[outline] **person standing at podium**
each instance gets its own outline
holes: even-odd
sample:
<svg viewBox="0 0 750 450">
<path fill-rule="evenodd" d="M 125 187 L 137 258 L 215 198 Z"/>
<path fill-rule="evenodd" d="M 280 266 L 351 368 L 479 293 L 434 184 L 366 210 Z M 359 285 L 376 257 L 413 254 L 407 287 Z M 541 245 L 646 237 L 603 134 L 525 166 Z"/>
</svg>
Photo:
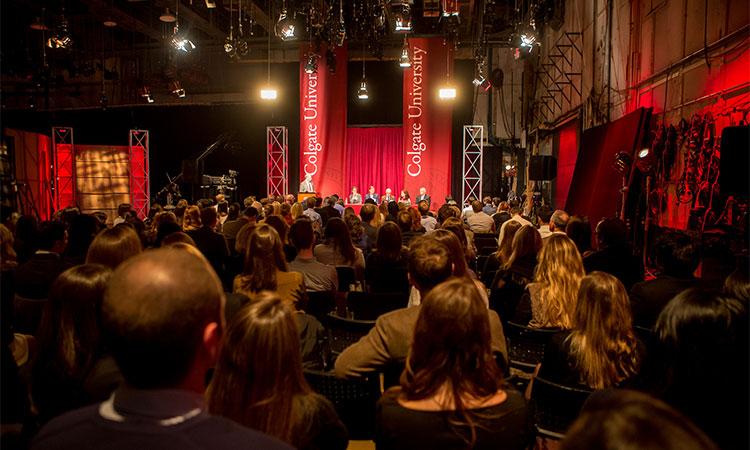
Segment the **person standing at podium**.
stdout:
<svg viewBox="0 0 750 450">
<path fill-rule="evenodd" d="M 300 183 L 300 187 L 299 188 L 300 193 L 313 193 L 315 192 L 312 180 L 312 176 L 310 174 L 306 174 L 304 180 Z"/>
</svg>

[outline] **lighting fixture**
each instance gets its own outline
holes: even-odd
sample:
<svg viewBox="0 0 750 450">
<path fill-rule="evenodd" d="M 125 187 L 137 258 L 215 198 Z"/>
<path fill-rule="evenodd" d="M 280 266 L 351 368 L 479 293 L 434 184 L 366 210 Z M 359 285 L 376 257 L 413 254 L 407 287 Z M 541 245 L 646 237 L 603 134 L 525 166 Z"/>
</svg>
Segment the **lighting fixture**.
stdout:
<svg viewBox="0 0 750 450">
<path fill-rule="evenodd" d="M 285 2 L 284 3 L 281 13 L 275 27 L 275 31 L 276 35 L 282 39 L 282 41 L 292 40 L 296 37 L 295 34 L 295 25 L 292 19 L 288 15 L 286 7 Z"/>
<path fill-rule="evenodd" d="M 444 85 L 438 89 L 438 95 L 439 99 L 444 100 L 452 100 L 456 98 L 457 94 L 456 87 L 452 84 L 451 79 L 452 65 L 451 67 L 452 59 L 452 54 L 451 49 L 449 46 L 446 50 L 446 80 Z M 449 45 L 447 41 L 445 45 Z"/>
<path fill-rule="evenodd" d="M 412 31 L 412 24 L 411 9 L 409 4 L 405 3 L 398 4 L 392 4 L 392 12 L 394 19 L 394 32 L 401 33 L 406 33 Z"/>
<path fill-rule="evenodd" d="M 140 90 L 140 97 L 150 104 L 155 102 L 152 96 L 150 88 L 147 86 L 143 86 Z"/>
<path fill-rule="evenodd" d="M 644 148 L 640 150 L 638 154 L 638 157 L 642 159 L 647 157 L 650 151 L 650 149 L 648 148 Z"/>
<path fill-rule="evenodd" d="M 343 0 L 339 0 L 340 14 L 339 20 L 337 28 L 335 35 L 335 39 L 334 44 L 339 47 L 343 46 L 345 42 L 346 38 L 346 28 L 343 13 Z"/>
<path fill-rule="evenodd" d="M 407 40 L 405 38 L 404 43 L 404 44 L 401 51 L 401 55 L 399 59 L 399 66 L 403 68 L 407 68 L 411 66 L 411 63 L 409 55 L 409 48 Z"/>
<path fill-rule="evenodd" d="M 445 100 L 451 100 L 456 98 L 457 94 L 456 88 L 451 86 L 445 86 L 440 88 L 438 94 L 439 94 L 439 98 Z"/>
<path fill-rule="evenodd" d="M 507 164 L 506 163 L 505 168 L 506 171 L 510 171 L 513 167 L 511 164 Z"/>
<path fill-rule="evenodd" d="M 180 81 L 178 80 L 172 80 L 170 83 L 170 91 L 171 93 L 179 98 L 183 98 L 186 97 L 186 92 L 184 88 L 182 86 Z"/>
<path fill-rule="evenodd" d="M 207 9 L 212 9 L 216 8 L 216 2 L 213 0 L 205 0 L 205 4 Z"/>
<path fill-rule="evenodd" d="M 229 35 L 225 38 L 224 49 L 225 53 L 232 57 L 235 50 L 233 31 L 233 21 L 232 0 L 230 0 L 229 6 L 230 16 L 230 26 Z"/>
<path fill-rule="evenodd" d="M 117 26 L 117 22 L 113 20 L 110 17 L 103 22 L 103 26 L 110 28 L 116 27 Z"/>
<path fill-rule="evenodd" d="M 265 87 L 261 88 L 260 93 L 260 97 L 262 100 L 271 101 L 276 100 L 278 96 L 277 90 L 271 86 L 271 35 L 270 30 L 267 34 L 267 81 Z M 270 2 L 267 3 L 270 11 Z"/>
<path fill-rule="evenodd" d="M 442 0 L 442 17 L 455 17 L 459 16 L 459 9 L 457 0 Z"/>
<path fill-rule="evenodd" d="M 269 87 L 265 87 L 260 90 L 260 95 L 261 99 L 266 100 L 273 100 L 277 99 L 278 95 L 278 93 L 276 89 Z"/>
<path fill-rule="evenodd" d="M 68 22 L 64 15 L 64 10 L 60 16 L 59 22 L 56 28 L 52 34 L 47 40 L 46 43 L 47 47 L 55 49 L 67 49 L 71 47 L 73 43 L 72 39 L 70 36 L 68 28 Z"/>
<path fill-rule="evenodd" d="M 360 85 L 357 94 L 358 99 L 363 100 L 368 100 L 369 96 L 366 79 L 366 63 L 365 58 L 366 54 L 365 49 L 365 44 L 363 40 L 362 49 L 362 77 Z"/>
<path fill-rule="evenodd" d="M 632 163 L 632 158 L 628 153 L 620 151 L 615 156 L 613 164 L 614 169 L 621 174 L 626 174 L 629 170 Z"/>
<path fill-rule="evenodd" d="M 40 17 L 36 17 L 32 23 L 30 25 L 30 29 L 41 31 L 45 31 L 50 29 L 45 25 Z"/>
<path fill-rule="evenodd" d="M 179 29 L 179 25 L 180 24 L 176 23 L 171 41 L 172 46 L 178 51 L 188 53 L 196 48 L 196 46 L 185 34 L 180 34 Z"/>
<path fill-rule="evenodd" d="M 310 53 L 308 56 L 307 61 L 304 68 L 305 73 L 310 74 L 317 73 L 318 67 L 317 61 L 318 55 L 314 53 Z"/>
<path fill-rule="evenodd" d="M 165 8 L 165 11 L 159 16 L 159 20 L 166 23 L 172 23 L 176 21 L 177 19 L 175 15 L 171 12 L 169 8 Z"/>
<path fill-rule="evenodd" d="M 654 153 L 648 147 L 644 147 L 637 153 L 638 157 L 636 165 L 639 170 L 644 173 L 650 172 L 654 165 L 655 161 Z"/>
</svg>

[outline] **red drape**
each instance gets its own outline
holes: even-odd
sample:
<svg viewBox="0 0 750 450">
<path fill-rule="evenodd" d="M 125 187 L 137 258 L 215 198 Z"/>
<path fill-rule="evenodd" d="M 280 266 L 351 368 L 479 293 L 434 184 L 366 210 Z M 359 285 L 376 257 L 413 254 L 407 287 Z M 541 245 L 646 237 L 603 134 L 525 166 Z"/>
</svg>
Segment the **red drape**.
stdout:
<svg viewBox="0 0 750 450">
<path fill-rule="evenodd" d="M 555 188 L 554 207 L 560 209 L 565 209 L 569 190 L 575 167 L 578 150 L 578 130 L 579 124 L 577 120 L 566 125 L 560 129 L 556 136 L 557 144 L 557 176 L 555 180 Z"/>
<path fill-rule="evenodd" d="M 347 198 L 353 186 L 357 186 L 363 197 L 370 185 L 374 186 L 378 194 L 382 196 L 387 186 L 392 189 L 393 195 L 398 196 L 403 186 L 404 178 L 403 149 L 403 128 L 399 127 L 385 127 L 349 128 L 347 132 L 346 143 L 347 162 L 346 167 L 346 191 L 339 194 Z M 409 193 L 414 197 L 418 193 Z"/>
</svg>

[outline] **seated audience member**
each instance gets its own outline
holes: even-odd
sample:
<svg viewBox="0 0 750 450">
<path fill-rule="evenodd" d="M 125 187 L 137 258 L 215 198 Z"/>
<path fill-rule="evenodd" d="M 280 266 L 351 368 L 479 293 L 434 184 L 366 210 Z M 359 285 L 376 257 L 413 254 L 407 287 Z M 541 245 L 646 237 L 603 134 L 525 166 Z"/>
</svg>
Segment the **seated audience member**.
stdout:
<svg viewBox="0 0 750 450">
<path fill-rule="evenodd" d="M 291 241 L 297 251 L 297 256 L 289 265 L 290 270 L 301 273 L 304 278 L 304 283 L 307 291 L 317 292 L 322 291 L 336 291 L 338 288 L 338 276 L 335 268 L 321 263 L 316 260 L 313 254 L 314 234 L 312 223 L 309 219 L 301 218 L 296 221 L 292 226 L 289 233 Z"/>
<path fill-rule="evenodd" d="M 448 218 L 441 224 L 440 228 L 450 231 L 456 235 L 462 247 L 464 255 L 466 261 L 472 261 L 476 256 L 476 250 L 473 243 L 473 233 L 465 229 L 462 221 L 457 218 Z"/>
<path fill-rule="evenodd" d="M 493 280 L 498 270 L 508 262 L 512 253 L 512 242 L 516 233 L 521 227 L 520 223 L 515 221 L 506 227 L 506 228 L 503 240 L 494 253 L 488 256 L 482 271 L 482 282 L 487 286 L 491 286 Z"/>
<path fill-rule="evenodd" d="M 239 311 L 228 328 L 227 333 L 207 395 L 209 411 L 214 414 L 228 418 L 242 425 L 262 432 L 286 442 L 299 449 L 346 449 L 348 442 L 346 429 L 338 418 L 333 406 L 327 399 L 311 390 L 303 375 L 297 326 L 291 307 L 273 294 L 262 294 Z"/>
<path fill-rule="evenodd" d="M 102 264 L 114 270 L 123 262 L 132 257 L 142 252 L 142 247 L 141 242 L 133 228 L 125 224 L 121 224 L 112 228 L 104 230 L 97 235 L 89 248 L 86 259 L 86 264 Z"/>
<path fill-rule="evenodd" d="M 699 262 L 697 245 L 693 243 L 690 237 L 684 234 L 675 232 L 668 232 L 658 238 L 654 248 L 656 263 L 662 271 L 655 279 L 634 284 L 630 292 L 630 297 L 634 323 L 645 328 L 652 329 L 660 313 L 670 300 L 683 291 L 697 285 L 699 281 L 693 276 Z"/>
<path fill-rule="evenodd" d="M 643 269 L 641 261 L 633 255 L 627 241 L 627 226 L 623 221 L 617 218 L 606 218 L 599 222 L 596 228 L 596 238 L 598 250 L 588 255 L 584 260 L 584 266 L 587 273 L 594 271 L 601 271 L 609 273 L 617 277 L 622 282 L 626 289 L 630 290 L 635 283 L 643 280 Z"/>
<path fill-rule="evenodd" d="M 325 229 L 323 243 L 315 246 L 314 253 L 316 259 L 322 263 L 334 266 L 349 266 L 354 268 L 357 275 L 358 279 L 363 279 L 365 264 L 363 252 L 354 246 L 351 239 L 348 228 L 342 219 L 335 217 L 330 219 Z"/>
<path fill-rule="evenodd" d="M 367 257 L 365 275 L 368 291 L 375 293 L 402 293 L 407 296 L 409 290 L 409 282 L 407 274 L 408 249 L 402 245 L 401 229 L 393 222 L 387 222 L 378 230 L 376 249 Z"/>
<path fill-rule="evenodd" d="M 43 222 L 37 234 L 36 245 L 37 249 L 28 261 L 22 264 L 16 269 L 15 280 L 16 294 L 25 298 L 42 300 L 47 298 L 50 287 L 59 274 L 69 267 L 60 256 L 64 253 L 67 243 L 67 235 L 64 225 L 59 222 Z M 36 330 L 24 330 L 32 334 Z"/>
<path fill-rule="evenodd" d="M 306 206 L 306 202 L 302 201 L 304 202 L 296 202 L 292 205 L 290 213 L 292 220 L 294 221 L 303 216 L 303 212 Z"/>
<path fill-rule="evenodd" d="M 544 242 L 551 234 L 565 234 L 567 224 L 569 220 L 569 216 L 564 210 L 556 210 L 547 216 L 545 222 L 540 213 L 540 221 L 543 222 L 539 229 L 541 235 Z"/>
<path fill-rule="evenodd" d="M 110 268 L 97 264 L 87 264 L 74 267 L 62 273 L 52 286 L 49 300 L 46 304 L 41 324 L 37 333 L 38 347 L 32 373 L 32 398 L 42 424 L 65 412 L 107 399 L 123 378 L 112 358 L 107 356 L 101 336 L 99 315 L 106 286 L 111 274 Z"/>
<path fill-rule="evenodd" d="M 448 204 L 444 204 L 438 209 L 437 218 L 438 225 L 442 225 L 447 219 L 451 217 L 460 218 L 460 214 L 456 214 L 456 209 Z"/>
<path fill-rule="evenodd" d="M 363 228 L 368 240 L 368 251 L 371 251 L 377 239 L 377 235 L 379 226 L 379 222 L 376 217 L 379 217 L 379 212 L 376 205 L 367 203 L 360 208 L 360 216 Z"/>
<path fill-rule="evenodd" d="M 66 263 L 71 266 L 75 265 L 84 264 L 89 247 L 97 234 L 101 230 L 97 219 L 91 215 L 87 214 L 80 214 L 72 218 L 68 233 L 68 242 L 63 257 Z"/>
<path fill-rule="evenodd" d="M 424 200 L 418 203 L 418 211 L 421 217 L 420 222 L 421 226 L 424 228 L 426 233 L 430 233 L 435 229 L 437 225 L 437 220 L 430 214 L 429 207 L 429 203 Z"/>
<path fill-rule="evenodd" d="M 482 207 L 483 212 L 489 216 L 493 215 L 497 210 L 497 205 L 493 205 L 493 200 L 490 196 L 485 196 L 482 201 L 483 205 L 483 209 Z"/>
<path fill-rule="evenodd" d="M 491 215 L 495 224 L 496 230 L 500 230 L 503 224 L 507 221 L 511 219 L 510 208 L 508 202 L 503 201 L 498 203 L 497 212 Z"/>
<path fill-rule="evenodd" d="M 293 224 L 295 219 L 293 218 L 291 213 L 292 209 L 292 205 L 289 205 L 291 204 L 285 202 L 281 204 L 280 210 L 280 214 L 289 228 L 292 224 Z"/>
<path fill-rule="evenodd" d="M 264 222 L 274 228 L 278 233 L 283 245 L 283 251 L 287 262 L 291 262 L 296 257 L 297 251 L 293 245 L 289 243 L 288 234 L 289 227 L 281 215 L 271 215 L 264 220 Z"/>
<path fill-rule="evenodd" d="M 315 211 L 316 203 L 316 197 L 308 197 L 305 201 L 306 207 L 302 214 L 306 216 L 312 221 L 314 230 L 319 232 L 323 227 L 323 221 L 321 215 Z"/>
<path fill-rule="evenodd" d="M 228 219 L 228 212 L 229 206 L 228 202 L 222 200 L 222 201 L 217 203 L 216 209 L 218 216 L 217 226 L 215 227 L 216 231 L 221 231 L 223 225 Z"/>
<path fill-rule="evenodd" d="M 471 231 L 475 233 L 495 233 L 495 224 L 492 218 L 484 212 L 482 203 L 478 201 L 474 201 L 471 206 L 472 206 L 473 214 L 468 217 L 466 221 Z"/>
<path fill-rule="evenodd" d="M 19 264 L 23 264 L 31 258 L 38 249 L 38 234 L 40 230 L 36 217 L 29 215 L 22 215 L 16 222 L 14 235 L 14 249 L 17 255 L 17 260 Z"/>
<path fill-rule="evenodd" d="M 423 232 L 413 231 L 413 219 L 411 215 L 408 211 L 400 211 L 396 216 L 396 222 L 401 231 L 402 240 L 402 244 L 407 247 L 414 238 L 423 234 Z"/>
<path fill-rule="evenodd" d="M 542 245 L 541 237 L 536 229 L 530 225 L 523 225 L 514 235 L 512 243 L 510 256 L 497 272 L 490 287 L 491 291 L 490 298 L 490 308 L 496 311 L 505 322 L 515 318 L 518 305 L 525 291 L 526 287 L 533 279 L 537 264 L 537 255 L 541 249 Z M 505 230 L 509 230 L 516 225 L 509 224 Z M 524 318 L 528 322 L 528 317 Z"/>
<path fill-rule="evenodd" d="M 655 326 L 655 334 L 658 339 L 653 358 L 649 357 L 649 361 L 658 365 L 646 378 L 657 396 L 687 416 L 723 449 L 747 449 L 749 444 L 747 430 L 748 418 L 748 312 L 746 303 L 716 291 L 692 288 L 677 295 L 662 311 Z"/>
<path fill-rule="evenodd" d="M 206 258 L 220 277 L 224 275 L 226 261 L 229 256 L 229 251 L 225 237 L 221 234 L 215 231 L 218 222 L 217 211 L 213 207 L 203 208 L 200 212 L 200 220 L 201 224 L 200 228 L 187 232 L 187 233 L 194 241 L 197 247 Z"/>
<path fill-rule="evenodd" d="M 125 222 L 128 214 L 132 213 L 132 205 L 125 203 L 123 203 L 118 205 L 117 213 L 117 217 L 113 221 L 113 226 L 115 226 Z"/>
<path fill-rule="evenodd" d="M 706 233 L 701 236 L 700 241 L 695 240 L 695 244 L 699 249 L 699 266 L 695 273 L 700 280 L 701 286 L 713 289 L 721 289 L 727 277 L 735 270 L 737 261 L 734 253 L 731 248 L 726 235 L 722 232 L 720 233 Z"/>
<path fill-rule="evenodd" d="M 398 213 L 400 212 L 400 207 L 395 201 L 391 201 L 386 203 L 385 202 L 387 214 L 385 220 L 388 221 L 397 222 Z"/>
<path fill-rule="evenodd" d="M 491 340 L 491 326 L 485 305 L 476 287 L 462 279 L 453 279 L 437 286 L 426 295 L 415 322 L 413 339 L 399 387 L 388 390 L 378 402 L 376 446 L 379 450 L 424 448 L 437 449 L 482 448 L 526 449 L 532 440 L 530 415 L 522 395 L 518 391 L 504 389 L 501 370 L 493 358 Z"/>
<path fill-rule="evenodd" d="M 184 217 L 186 210 L 189 205 L 186 199 L 183 198 L 178 201 L 175 207 L 174 212 L 175 216 L 177 219 L 177 223 L 182 227 L 184 221 Z"/>
<path fill-rule="evenodd" d="M 717 446 L 687 418 L 666 404 L 643 393 L 630 390 L 612 389 L 593 393 L 586 402 L 578 418 L 568 430 L 560 446 L 560 450 L 718 450 Z"/>
<path fill-rule="evenodd" d="M 568 223 L 565 228 L 565 233 L 573 240 L 582 256 L 585 258 L 591 252 L 591 227 L 587 217 L 583 217 L 573 216 L 569 218 Z"/>
<path fill-rule="evenodd" d="M 183 219 L 183 231 L 187 232 L 190 231 L 199 229 L 202 225 L 200 215 L 201 207 L 194 205 L 187 207 Z"/>
<path fill-rule="evenodd" d="M 230 218 L 226 221 L 222 227 L 222 233 L 230 244 L 235 241 L 240 230 L 246 225 L 251 223 L 255 225 L 258 215 L 258 210 L 252 207 L 246 207 L 234 220 Z M 230 216 L 232 215 L 231 211 L 233 208 L 230 208 Z M 231 205 L 234 207 L 236 204 Z"/>
<path fill-rule="evenodd" d="M 527 292 L 522 298 L 515 315 L 516 320 L 522 323 L 528 322 L 530 327 L 571 329 L 581 280 L 585 275 L 581 257 L 574 243 L 566 235 L 556 234 L 549 237 L 539 253 L 539 262 L 536 267 L 533 281 L 527 285 Z"/>
<path fill-rule="evenodd" d="M 262 224 L 254 228 L 250 236 L 248 246 L 246 250 L 243 273 L 234 278 L 234 292 L 244 294 L 252 300 L 263 290 L 275 292 L 285 301 L 291 304 L 296 304 L 303 299 L 305 288 L 303 276 L 297 272 L 290 272 L 284 257 L 281 240 L 277 232 L 270 225 Z"/>
<path fill-rule="evenodd" d="M 175 233 L 185 233 L 182 231 L 182 227 L 175 222 L 169 221 L 164 221 L 159 224 L 156 233 L 154 241 L 154 247 L 158 247 L 162 246 L 163 240 L 168 236 Z"/>
<path fill-rule="evenodd" d="M 596 390 L 625 385 L 632 382 L 634 377 L 638 375 L 644 355 L 644 347 L 637 339 L 633 331 L 630 311 L 627 293 L 619 280 L 613 276 L 602 272 L 593 272 L 582 279 L 573 316 L 572 329 L 555 334 L 545 351 L 539 375 L 547 380 L 569 386 L 581 385 L 585 388 Z"/>
<path fill-rule="evenodd" d="M 523 225 L 529 225 L 533 226 L 533 224 L 521 215 L 521 208 L 520 204 L 518 200 L 514 200 L 510 203 L 508 213 L 511 217 L 503 222 L 500 228 L 499 234 L 498 243 L 502 242 L 504 234 L 504 229 L 507 223 L 512 220 L 519 222 Z"/>
<path fill-rule="evenodd" d="M 383 368 L 390 364 L 404 364 L 413 336 L 415 322 L 419 313 L 420 305 L 396 310 L 378 317 L 375 327 L 365 336 L 341 353 L 335 363 L 336 374 L 340 377 L 357 377 Z M 415 238 L 409 250 L 408 271 L 410 283 L 424 296 L 437 285 L 451 277 L 452 273 L 451 258 L 447 247 L 428 236 Z M 506 343 L 499 318 L 494 311 L 488 311 L 490 324 L 492 351 L 501 354 L 504 361 L 507 361 Z M 464 280 L 473 287 L 475 286 L 469 279 Z"/>
<path fill-rule="evenodd" d="M 231 223 L 240 219 L 241 207 L 239 203 L 235 202 L 228 205 L 227 211 L 227 215 L 225 220 L 222 224 L 221 230 L 222 234 L 228 235 L 225 232 L 224 227 L 227 223 Z M 235 236 L 237 231 L 238 231 L 240 227 L 235 227 L 233 231 Z"/>
<path fill-rule="evenodd" d="M 67 413 L 50 421 L 35 438 L 31 449 L 72 449 L 87 448 L 234 449 L 242 447 L 272 449 L 289 449 L 288 445 L 225 419 L 209 415 L 205 410 L 203 396 L 206 372 L 214 366 L 222 338 L 224 299 L 220 282 L 208 263 L 202 256 L 176 248 L 162 248 L 138 255 L 120 266 L 113 274 L 106 289 L 101 313 L 103 335 L 125 381 L 106 402 Z"/>
<path fill-rule="evenodd" d="M 324 198 L 324 206 L 318 210 L 320 216 L 322 221 L 322 227 L 325 228 L 329 220 L 333 218 L 341 218 L 341 214 L 335 206 L 336 204 L 336 197 L 334 196 Z"/>
<path fill-rule="evenodd" d="M 723 290 L 726 294 L 734 297 L 743 302 L 747 305 L 750 300 L 750 274 L 748 268 L 748 262 L 747 258 L 742 258 L 737 265 L 737 267 L 727 278 L 724 283 Z"/>
<path fill-rule="evenodd" d="M 478 201 L 475 197 L 471 196 L 466 200 L 465 208 L 461 211 L 461 218 L 462 218 L 465 223 L 469 217 L 474 214 L 473 206 L 472 206 L 474 201 Z"/>
<path fill-rule="evenodd" d="M 161 242 L 161 246 L 165 247 L 167 246 L 179 244 L 186 244 L 197 248 L 195 241 L 188 234 L 184 232 L 179 231 L 170 234 L 164 237 Z"/>
<path fill-rule="evenodd" d="M 349 230 L 351 239 L 354 245 L 365 253 L 369 253 L 369 249 L 371 245 L 369 242 L 360 218 L 352 211 L 350 215 L 345 215 L 343 219 Z"/>
</svg>

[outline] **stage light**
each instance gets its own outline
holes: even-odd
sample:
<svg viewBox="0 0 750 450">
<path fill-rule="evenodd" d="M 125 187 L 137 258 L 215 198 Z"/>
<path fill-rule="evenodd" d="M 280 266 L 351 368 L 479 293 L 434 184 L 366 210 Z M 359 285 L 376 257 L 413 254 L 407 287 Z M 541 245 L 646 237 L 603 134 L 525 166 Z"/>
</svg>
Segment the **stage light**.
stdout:
<svg viewBox="0 0 750 450">
<path fill-rule="evenodd" d="M 165 11 L 159 16 L 159 20 L 166 23 L 174 23 L 177 19 L 175 15 L 171 12 L 169 8 L 165 8 Z"/>
<path fill-rule="evenodd" d="M 288 17 L 286 7 L 284 7 L 280 15 L 275 27 L 275 31 L 276 35 L 282 39 L 282 41 L 293 40 L 295 37 L 295 25 L 292 19 Z"/>
<path fill-rule="evenodd" d="M 43 22 L 41 18 L 40 17 L 36 17 L 32 23 L 30 25 L 30 29 L 41 31 L 45 31 L 49 29 Z"/>
<path fill-rule="evenodd" d="M 174 28 L 174 32 L 171 41 L 172 46 L 178 51 L 188 53 L 196 48 L 196 46 L 185 34 L 180 34 L 179 29 L 178 23 Z"/>
<path fill-rule="evenodd" d="M 650 149 L 648 148 L 644 148 L 640 150 L 638 154 L 638 157 L 642 159 L 647 157 L 650 151 Z"/>
<path fill-rule="evenodd" d="M 369 97 L 369 95 L 367 87 L 366 80 L 362 79 L 357 95 L 358 99 L 363 100 L 367 100 Z"/>
<path fill-rule="evenodd" d="M 483 76 L 481 72 L 477 74 L 477 76 L 473 79 L 472 83 L 476 86 L 479 87 L 485 91 L 489 90 L 491 87 L 491 82 Z"/>
<path fill-rule="evenodd" d="M 451 86 L 445 86 L 440 88 L 438 94 L 439 94 L 439 98 L 443 100 L 451 100 L 456 98 L 457 94 L 456 88 Z"/>
<path fill-rule="evenodd" d="M 621 174 L 625 175 L 629 170 L 632 163 L 632 159 L 630 155 L 625 152 L 620 152 L 616 153 L 613 165 L 614 169 Z"/>
<path fill-rule="evenodd" d="M 505 168 L 506 171 L 510 171 L 513 167 L 512 165 L 508 164 L 507 165 L 506 163 Z"/>
<path fill-rule="evenodd" d="M 399 59 L 399 66 L 403 68 L 407 68 L 411 66 L 411 63 L 409 55 L 409 48 L 408 43 L 405 38 L 404 43 L 404 44 L 402 48 L 401 55 Z"/>
<path fill-rule="evenodd" d="M 278 96 L 278 93 L 276 89 L 269 87 L 265 87 L 260 90 L 260 95 L 261 99 L 266 100 L 276 100 Z"/>
<path fill-rule="evenodd" d="M 528 48 L 529 53 L 532 51 L 534 46 L 536 42 L 536 36 L 532 34 L 522 34 L 520 37 L 520 43 L 519 47 L 522 48 Z"/>
<path fill-rule="evenodd" d="M 317 61 L 318 55 L 314 53 L 312 53 L 308 55 L 308 57 L 307 62 L 304 68 L 305 73 L 310 74 L 317 73 L 318 67 Z"/>
<path fill-rule="evenodd" d="M 212 9 L 216 8 L 216 2 L 213 0 L 205 0 L 205 2 L 207 9 Z"/>
<path fill-rule="evenodd" d="M 148 104 L 154 103 L 154 100 L 152 96 L 150 88 L 147 86 L 145 86 L 140 89 L 140 97 L 144 99 Z"/>
<path fill-rule="evenodd" d="M 407 33 L 412 31 L 412 21 L 410 5 L 406 3 L 400 4 L 392 4 L 392 12 L 394 19 L 394 32 L 401 33 Z"/>
<path fill-rule="evenodd" d="M 49 38 L 48 38 L 46 43 L 47 47 L 55 49 L 67 49 L 71 47 L 73 43 L 69 33 L 67 20 L 64 15 L 64 10 L 61 14 L 59 22 L 55 30 Z"/>
<path fill-rule="evenodd" d="M 644 147 L 638 153 L 638 159 L 636 165 L 639 170 L 644 173 L 650 172 L 654 166 L 655 160 L 654 153 L 650 151 L 650 148 Z"/>
<path fill-rule="evenodd" d="M 170 83 L 170 91 L 171 93 L 179 98 L 185 98 L 186 96 L 186 92 L 184 88 L 182 86 L 180 81 L 178 80 L 172 80 Z"/>
</svg>

